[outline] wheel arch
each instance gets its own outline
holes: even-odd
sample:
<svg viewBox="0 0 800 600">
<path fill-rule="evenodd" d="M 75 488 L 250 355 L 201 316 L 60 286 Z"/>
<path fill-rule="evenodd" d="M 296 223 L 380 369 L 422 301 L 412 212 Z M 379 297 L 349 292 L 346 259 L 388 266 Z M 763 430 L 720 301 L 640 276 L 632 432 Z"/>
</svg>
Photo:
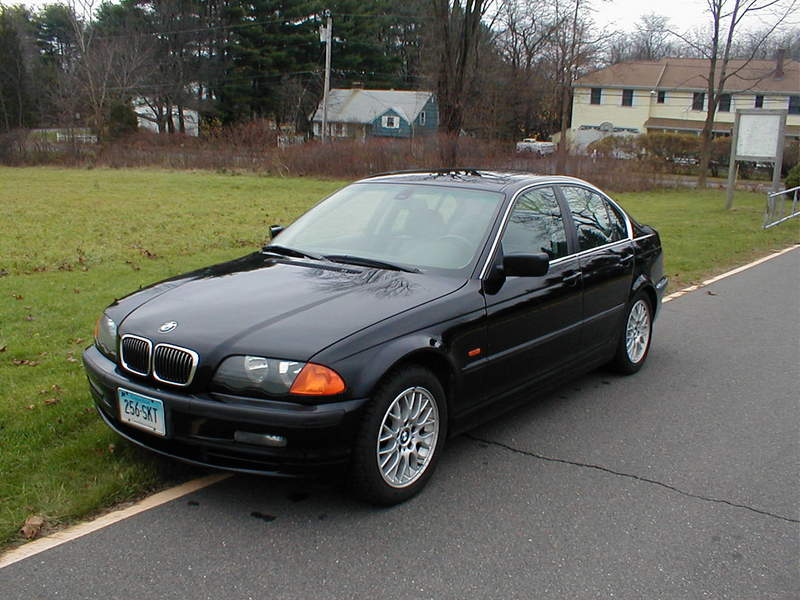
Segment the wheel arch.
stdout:
<svg viewBox="0 0 800 600">
<path fill-rule="evenodd" d="M 651 281 L 645 275 L 640 275 L 634 282 L 631 290 L 630 299 L 632 299 L 637 293 L 642 292 L 646 295 L 651 304 L 654 315 L 658 310 L 658 302 L 655 287 Z"/>
<path fill-rule="evenodd" d="M 458 388 L 457 369 L 438 336 L 427 334 L 418 334 L 395 340 L 389 344 L 360 353 L 361 357 L 346 370 L 353 374 L 356 378 L 353 382 L 352 393 L 359 397 L 372 397 L 377 386 L 393 373 L 409 365 L 418 365 L 431 371 L 438 379 L 445 393 L 448 415 L 452 414 L 452 404 Z M 364 369 L 363 364 L 368 361 L 371 368 Z"/>
<path fill-rule="evenodd" d="M 445 355 L 432 349 L 418 349 L 410 352 L 397 360 L 383 375 L 376 384 L 391 372 L 402 369 L 406 365 L 418 365 L 432 372 L 438 379 L 445 393 L 445 400 L 447 404 L 448 419 L 452 412 L 452 404 L 456 386 L 456 371 L 451 363 Z"/>
</svg>

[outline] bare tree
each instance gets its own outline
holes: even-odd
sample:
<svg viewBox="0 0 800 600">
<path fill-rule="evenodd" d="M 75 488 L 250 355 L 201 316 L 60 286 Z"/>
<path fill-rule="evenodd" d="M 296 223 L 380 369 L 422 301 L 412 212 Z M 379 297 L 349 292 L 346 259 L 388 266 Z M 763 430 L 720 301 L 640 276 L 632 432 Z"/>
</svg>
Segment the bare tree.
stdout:
<svg viewBox="0 0 800 600">
<path fill-rule="evenodd" d="M 438 49 L 437 89 L 440 131 L 451 137 L 451 143 L 443 145 L 442 158 L 446 164 L 454 164 L 457 157 L 457 139 L 464 121 L 464 111 L 465 93 L 468 83 L 468 69 L 473 63 L 479 38 L 479 31 L 486 4 L 484 0 L 464 0 L 463 6 L 460 0 L 432 0 L 432 5 Z"/>
<path fill-rule="evenodd" d="M 155 50 L 152 38 L 148 32 L 133 28 L 129 30 L 121 29 L 110 35 L 99 30 L 94 19 L 96 5 L 94 0 L 69 0 L 69 19 L 74 35 L 74 48 L 61 59 L 58 77 L 52 92 L 65 122 L 70 123 L 81 119 L 80 115 L 88 111 L 88 115 L 83 115 L 100 139 L 106 134 L 110 107 L 116 103 L 128 104 L 151 73 Z"/>
<path fill-rule="evenodd" d="M 602 45 L 609 39 L 610 35 L 604 32 L 600 32 L 593 36 L 594 25 L 589 15 L 590 0 L 558 0 L 553 3 L 555 18 L 556 32 L 553 47 L 560 100 L 560 137 L 557 155 L 556 170 L 561 173 L 565 170 L 568 151 L 567 133 L 569 129 L 572 105 L 572 84 L 587 68 L 598 55 Z"/>
<path fill-rule="evenodd" d="M 776 30 L 796 8 L 798 0 L 706 0 L 710 21 L 710 35 L 704 37 L 675 34 L 699 54 L 709 60 L 709 70 L 706 79 L 707 110 L 705 122 L 701 133 L 700 170 L 697 183 L 698 189 L 706 186 L 708 168 L 711 159 L 713 122 L 721 97 L 725 92 L 727 82 L 742 71 L 758 53 Z M 745 21 L 761 17 L 761 22 L 769 21 L 750 41 L 748 54 L 732 68 L 730 62 L 735 56 L 735 35 L 743 29 Z"/>
<path fill-rule="evenodd" d="M 632 40 L 633 52 L 633 58 L 639 60 L 658 60 L 671 54 L 674 49 L 669 30 L 669 19 L 664 16 L 651 13 L 641 16 L 636 26 Z"/>
<path fill-rule="evenodd" d="M 554 12 L 548 0 L 504 0 L 500 5 L 496 21 L 497 37 L 492 41 L 505 66 L 505 79 L 502 91 L 503 100 L 495 104 L 506 103 L 511 118 L 517 127 L 516 134 L 530 135 L 533 130 L 541 127 L 541 122 L 537 117 L 543 105 L 545 81 L 541 73 L 547 45 L 553 41 L 557 28 Z"/>
</svg>

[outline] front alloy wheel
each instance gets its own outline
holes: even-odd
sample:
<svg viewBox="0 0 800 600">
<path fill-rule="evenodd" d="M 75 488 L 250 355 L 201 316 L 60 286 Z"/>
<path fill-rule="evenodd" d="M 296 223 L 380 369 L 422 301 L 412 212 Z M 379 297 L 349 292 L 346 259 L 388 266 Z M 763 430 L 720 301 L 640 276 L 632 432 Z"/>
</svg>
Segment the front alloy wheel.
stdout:
<svg viewBox="0 0 800 600">
<path fill-rule="evenodd" d="M 432 458 L 437 444 L 440 423 L 436 402 L 431 392 L 423 387 L 413 387 L 402 391 L 392 402 L 384 415 L 377 441 L 376 454 L 379 469 L 385 482 L 392 487 L 401 488 L 411 485 L 424 473 Z"/>
<path fill-rule="evenodd" d="M 365 409 L 360 430 L 353 449 L 350 478 L 355 493 L 369 502 L 382 505 L 393 505 L 404 501 L 416 494 L 425 486 L 435 467 L 446 437 L 447 415 L 444 391 L 437 377 L 427 369 L 416 365 L 408 365 L 391 372 L 376 389 L 370 403 Z"/>
</svg>

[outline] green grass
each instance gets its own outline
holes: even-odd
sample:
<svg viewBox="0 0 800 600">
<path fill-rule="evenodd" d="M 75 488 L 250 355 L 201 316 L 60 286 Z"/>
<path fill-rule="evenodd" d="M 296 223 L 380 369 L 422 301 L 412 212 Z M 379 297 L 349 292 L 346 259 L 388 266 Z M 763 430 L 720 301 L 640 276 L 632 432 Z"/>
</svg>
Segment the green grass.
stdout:
<svg viewBox="0 0 800 600">
<path fill-rule="evenodd" d="M 17 532 L 28 515 L 43 514 L 51 526 L 58 526 L 197 473 L 172 461 L 162 460 L 119 440 L 94 414 L 79 355 L 90 340 L 95 319 L 110 301 L 138 287 L 178 273 L 245 254 L 263 242 L 268 224 L 289 222 L 322 197 L 340 187 L 344 182 L 143 170 L 65 170 L 49 168 L 13 169 L 0 167 L 0 224 L 0 288 L 0 547 L 20 539 Z M 800 241 L 800 221 L 791 222 L 765 232 L 760 229 L 764 195 L 737 194 L 735 211 L 724 211 L 724 193 L 687 190 L 618 195 L 620 200 L 639 219 L 660 229 L 667 257 L 667 271 L 674 282 L 689 283 Z M 13 361 L 33 361 L 36 366 L 15 365 Z"/>
<path fill-rule="evenodd" d="M 670 290 L 675 290 L 700 281 L 790 245 L 800 243 L 800 217 L 768 230 L 762 230 L 766 194 L 739 192 L 735 193 L 733 210 L 725 210 L 725 192 L 718 190 L 699 191 L 688 189 L 652 192 L 618 194 L 614 197 L 639 221 L 656 227 L 660 234 L 665 255 L 665 270 L 670 279 Z"/>
<path fill-rule="evenodd" d="M 120 170 L 4 169 L 0 169 L 0 209 L 3 215 L 0 248 L 0 276 L 0 418 L 0 547 L 18 538 L 17 531 L 29 514 L 44 514 L 51 525 L 57 526 L 194 473 L 174 462 L 161 460 L 122 442 L 102 424 L 93 409 L 80 360 L 81 351 L 91 340 L 94 320 L 111 300 L 159 279 L 247 253 L 263 243 L 269 224 L 287 223 L 324 196 L 342 186 L 343 182 L 302 179 L 275 179 L 198 173 Z M 37 366 L 15 365 L 13 361 L 34 361 Z"/>
</svg>

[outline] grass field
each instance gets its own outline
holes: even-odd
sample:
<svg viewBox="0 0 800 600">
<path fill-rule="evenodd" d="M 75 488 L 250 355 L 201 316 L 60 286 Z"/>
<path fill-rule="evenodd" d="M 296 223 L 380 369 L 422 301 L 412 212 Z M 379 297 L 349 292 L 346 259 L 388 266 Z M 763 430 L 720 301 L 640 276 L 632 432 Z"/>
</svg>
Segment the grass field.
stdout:
<svg viewBox="0 0 800 600">
<path fill-rule="evenodd" d="M 190 468 L 154 457 L 119 440 L 100 422 L 92 407 L 80 361 L 80 352 L 91 340 L 93 322 L 111 300 L 150 282 L 201 266 L 245 254 L 262 244 L 268 224 L 285 223 L 345 182 L 142 170 L 64 170 L 48 168 L 14 169 L 0 167 L 0 209 L 3 215 L 0 239 L 0 547 L 20 539 L 18 530 L 29 515 L 43 515 L 52 528 L 194 474 Z M 800 241 L 800 221 L 791 222 L 766 232 L 760 229 L 764 195 L 738 194 L 734 211 L 724 212 L 724 193 L 685 190 L 618 195 L 619 200 L 640 220 L 658 227 L 662 235 L 672 289 Z"/>
</svg>

